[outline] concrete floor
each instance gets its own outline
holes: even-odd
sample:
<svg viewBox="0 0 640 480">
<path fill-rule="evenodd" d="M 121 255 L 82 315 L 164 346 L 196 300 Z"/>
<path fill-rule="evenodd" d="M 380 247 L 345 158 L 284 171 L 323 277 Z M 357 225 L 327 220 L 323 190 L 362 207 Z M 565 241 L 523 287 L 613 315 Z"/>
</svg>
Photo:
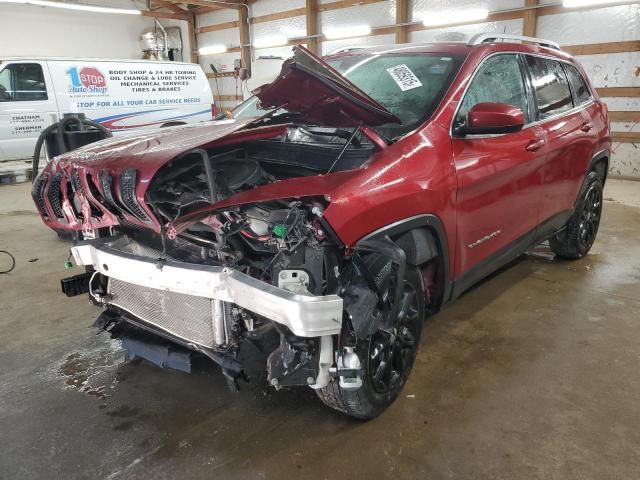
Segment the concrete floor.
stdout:
<svg viewBox="0 0 640 480">
<path fill-rule="evenodd" d="M 548 250 L 541 246 L 477 287 L 428 322 L 415 368 L 402 395 L 384 415 L 367 423 L 356 422 L 324 408 L 309 389 L 276 392 L 265 387 L 260 361 L 250 367 L 254 381 L 238 393 L 229 392 L 216 368 L 204 366 L 191 375 L 162 370 L 144 363 L 126 364 L 118 346 L 89 328 L 98 311 L 83 297 L 67 299 L 59 292 L 59 279 L 71 273 L 62 269 L 68 247 L 42 225 L 30 204 L 27 185 L 0 187 L 0 248 L 12 251 L 18 261 L 14 273 L 0 276 L 0 477 L 10 479 L 168 479 L 179 478 L 264 479 L 297 478 L 322 479 L 353 478 L 558 479 L 634 479 L 640 475 L 640 242 L 640 183 L 612 181 L 607 184 L 603 224 L 591 254 L 577 262 L 552 261 Z"/>
</svg>

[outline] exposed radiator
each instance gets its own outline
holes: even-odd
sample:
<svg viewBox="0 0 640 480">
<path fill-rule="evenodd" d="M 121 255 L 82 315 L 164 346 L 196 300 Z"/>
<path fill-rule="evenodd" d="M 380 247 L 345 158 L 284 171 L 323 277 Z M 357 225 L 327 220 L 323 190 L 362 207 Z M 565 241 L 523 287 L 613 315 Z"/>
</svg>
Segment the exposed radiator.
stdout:
<svg viewBox="0 0 640 480">
<path fill-rule="evenodd" d="M 111 296 L 109 303 L 126 311 L 134 316 L 184 340 L 213 349 L 216 345 L 216 334 L 214 330 L 214 321 L 224 322 L 224 315 L 221 310 L 216 317 L 215 312 L 222 309 L 222 302 L 200 297 L 143 287 L 110 278 L 108 292 Z M 218 346 L 221 339 L 218 335 Z"/>
</svg>

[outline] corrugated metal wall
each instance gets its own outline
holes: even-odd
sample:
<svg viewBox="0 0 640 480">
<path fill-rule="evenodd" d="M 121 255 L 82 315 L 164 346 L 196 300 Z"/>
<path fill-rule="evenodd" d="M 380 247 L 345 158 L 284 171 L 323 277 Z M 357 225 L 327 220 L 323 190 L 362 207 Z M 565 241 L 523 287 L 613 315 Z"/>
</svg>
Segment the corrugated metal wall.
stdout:
<svg viewBox="0 0 640 480">
<path fill-rule="evenodd" d="M 552 7 L 559 4 L 558 0 L 540 0 L 539 4 L 545 7 L 537 10 L 536 36 L 558 42 L 563 46 L 571 46 L 597 88 L 599 88 L 612 113 L 612 131 L 626 134 L 615 137 L 611 174 L 621 176 L 640 177 L 640 98 L 637 93 L 640 81 L 640 4 L 634 4 L 579 10 L 564 10 Z M 408 22 L 419 22 L 431 11 L 484 7 L 491 12 L 504 12 L 484 23 L 435 29 L 425 29 L 420 25 L 407 27 L 408 42 L 426 42 L 451 38 L 451 32 L 456 32 L 459 40 L 478 32 L 488 31 L 523 34 L 523 13 L 516 10 L 525 6 L 525 0 L 408 0 Z M 321 41 L 321 53 L 326 54 L 340 47 L 356 45 L 391 44 L 395 42 L 396 0 L 362 0 L 360 6 L 350 2 L 339 3 L 334 0 L 319 0 L 318 24 L 319 32 L 332 28 L 367 25 L 373 28 L 373 34 L 366 37 Z M 283 34 L 290 38 L 302 38 L 306 36 L 305 0 L 258 0 L 251 5 L 251 37 L 254 41 Z M 198 29 L 213 25 L 221 28 L 196 35 L 198 46 L 222 44 L 232 48 L 225 54 L 200 56 L 199 60 L 206 72 L 211 72 L 209 64 L 214 64 L 218 71 L 233 71 L 233 59 L 240 58 L 239 45 L 238 12 L 234 10 L 222 10 L 195 16 Z M 289 57 L 291 46 L 254 49 L 253 74 L 254 80 L 248 84 L 250 88 L 257 86 L 256 81 L 266 82 L 279 70 L 277 62 L 256 60 L 265 56 Z M 235 78 L 218 78 L 219 91 L 212 80 L 213 95 L 220 95 L 224 107 L 233 107 L 247 91 Z M 620 52 L 610 54 L 612 46 Z M 354 6 L 338 8 L 345 4 Z M 595 44 L 603 44 L 601 50 Z"/>
</svg>

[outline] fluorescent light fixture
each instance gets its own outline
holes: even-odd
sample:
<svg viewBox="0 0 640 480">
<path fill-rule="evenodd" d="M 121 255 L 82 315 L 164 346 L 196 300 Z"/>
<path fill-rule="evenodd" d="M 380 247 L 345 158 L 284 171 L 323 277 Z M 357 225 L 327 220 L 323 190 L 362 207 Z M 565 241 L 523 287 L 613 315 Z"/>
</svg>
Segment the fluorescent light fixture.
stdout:
<svg viewBox="0 0 640 480">
<path fill-rule="evenodd" d="M 328 28 L 323 32 L 327 39 L 332 40 L 337 39 L 367 36 L 371 34 L 371 27 L 367 25 L 360 25 L 356 26 L 335 28 Z"/>
<path fill-rule="evenodd" d="M 136 15 L 140 15 L 142 11 L 135 9 L 127 9 L 104 7 L 74 3 L 67 3 L 55 1 L 43 0 L 0 0 L 0 3 L 10 3 L 23 4 L 46 7 L 50 7 L 81 11 L 87 11 L 97 13 L 125 14 Z"/>
<path fill-rule="evenodd" d="M 227 47 L 224 45 L 209 45 L 211 46 L 206 46 L 199 48 L 198 53 L 201 55 L 210 55 L 224 53 L 227 51 Z"/>
<path fill-rule="evenodd" d="M 568 8 L 574 8 L 591 6 L 618 3 L 616 4 L 625 3 L 624 1 L 616 0 L 563 0 L 563 7 Z"/>
<path fill-rule="evenodd" d="M 263 48 L 282 46 L 287 44 L 289 40 L 286 36 L 282 35 L 277 35 L 273 36 L 265 37 L 258 39 L 254 39 L 253 46 L 258 49 Z"/>
<path fill-rule="evenodd" d="M 489 12 L 485 9 L 460 9 L 462 10 L 450 11 L 446 11 L 427 13 L 424 17 L 423 22 L 424 26 L 433 27 L 459 24 L 484 20 L 488 17 Z"/>
</svg>

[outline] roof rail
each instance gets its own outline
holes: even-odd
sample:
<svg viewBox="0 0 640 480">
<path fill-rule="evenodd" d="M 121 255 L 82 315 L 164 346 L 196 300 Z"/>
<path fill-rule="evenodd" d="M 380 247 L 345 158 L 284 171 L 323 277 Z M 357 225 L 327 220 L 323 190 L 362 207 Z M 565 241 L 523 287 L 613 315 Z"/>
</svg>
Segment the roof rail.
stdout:
<svg viewBox="0 0 640 480">
<path fill-rule="evenodd" d="M 507 41 L 511 40 L 514 41 L 534 43 L 544 47 L 560 50 L 559 44 L 551 41 L 538 38 L 519 35 L 498 33 L 479 33 L 470 38 L 467 43 L 468 46 L 474 46 L 486 43 L 491 43 L 500 40 Z"/>
<path fill-rule="evenodd" d="M 345 53 L 353 51 L 362 50 L 369 48 L 369 46 L 357 45 L 353 45 L 349 46 L 339 47 L 327 53 L 329 54 L 326 55 L 331 55 L 341 53 Z"/>
</svg>

